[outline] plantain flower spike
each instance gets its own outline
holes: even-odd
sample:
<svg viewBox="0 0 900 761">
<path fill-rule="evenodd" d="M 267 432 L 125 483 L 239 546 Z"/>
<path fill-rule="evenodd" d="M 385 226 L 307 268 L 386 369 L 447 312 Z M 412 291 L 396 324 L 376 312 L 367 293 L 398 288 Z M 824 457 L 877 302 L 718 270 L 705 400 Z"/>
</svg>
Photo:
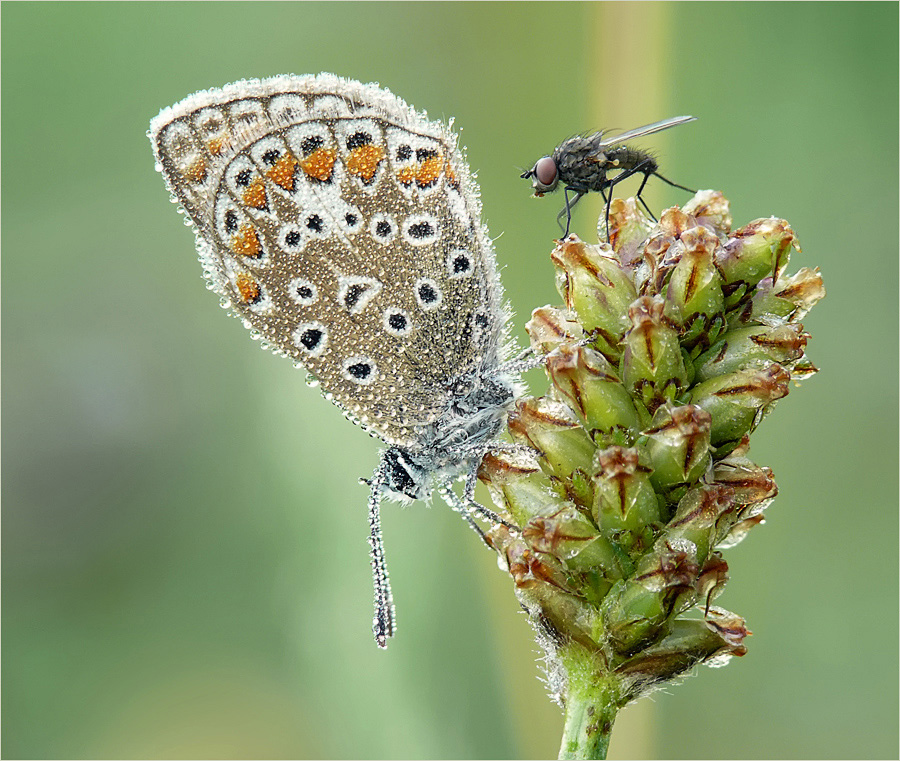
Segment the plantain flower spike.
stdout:
<svg viewBox="0 0 900 761">
<path fill-rule="evenodd" d="M 517 446 L 486 456 L 479 475 L 509 525 L 497 524 L 487 534 L 543 647 L 550 695 L 567 710 L 560 758 L 603 758 L 617 709 L 702 664 L 719 665 L 746 652 L 747 626 L 741 617 L 715 605 L 729 577 L 723 551 L 739 542 L 758 524 L 778 491 L 770 470 L 748 460 L 749 436 L 792 384 L 817 372 L 804 353 L 809 337 L 800 321 L 825 294 L 819 270 L 804 268 L 786 275 L 791 252 L 801 252 L 790 224 L 777 218 L 760 219 L 734 231 L 728 202 L 720 192 L 700 191 L 682 208 L 668 208 L 654 225 L 631 199 L 612 202 L 608 232 L 603 214 L 600 245 L 588 245 L 573 234 L 557 242 L 551 256 L 563 305 L 536 309 L 527 327 L 534 351 L 544 357 L 549 389 L 543 397 L 520 399 L 509 418 L 509 432 Z"/>
</svg>

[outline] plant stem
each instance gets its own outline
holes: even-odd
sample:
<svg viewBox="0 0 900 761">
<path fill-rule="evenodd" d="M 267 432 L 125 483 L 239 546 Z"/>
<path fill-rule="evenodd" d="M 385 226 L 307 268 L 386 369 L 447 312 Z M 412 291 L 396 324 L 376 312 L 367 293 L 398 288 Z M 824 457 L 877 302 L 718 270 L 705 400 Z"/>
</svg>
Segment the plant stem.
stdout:
<svg viewBox="0 0 900 761">
<path fill-rule="evenodd" d="M 573 643 L 564 648 L 560 653 L 568 674 L 565 725 L 559 755 L 559 759 L 605 759 L 614 722 L 619 706 L 616 698 L 618 693 L 616 679 L 596 662 L 596 658 L 581 646 Z"/>
</svg>

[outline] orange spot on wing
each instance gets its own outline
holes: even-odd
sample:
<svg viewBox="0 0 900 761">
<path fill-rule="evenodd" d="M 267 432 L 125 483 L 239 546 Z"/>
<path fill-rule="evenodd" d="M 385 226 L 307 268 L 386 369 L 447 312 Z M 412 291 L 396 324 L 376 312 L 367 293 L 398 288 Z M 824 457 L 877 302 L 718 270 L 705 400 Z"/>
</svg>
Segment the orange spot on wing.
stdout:
<svg viewBox="0 0 900 761">
<path fill-rule="evenodd" d="M 326 181 L 330 178 L 336 158 L 336 150 L 329 148 L 321 148 L 316 150 L 300 162 L 300 166 L 306 175 L 320 181 Z"/>
<path fill-rule="evenodd" d="M 201 183 L 206 179 L 208 167 L 206 160 L 202 156 L 195 159 L 182 173 L 185 178 L 196 183 Z"/>
<path fill-rule="evenodd" d="M 235 285 L 238 291 L 241 301 L 245 304 L 251 304 L 256 302 L 260 299 L 261 291 L 258 283 L 248 275 L 244 273 L 239 273 L 235 279 Z"/>
<path fill-rule="evenodd" d="M 408 165 L 401 168 L 397 174 L 399 182 L 404 185 L 408 185 L 412 183 L 416 176 L 416 166 Z"/>
<path fill-rule="evenodd" d="M 421 187 L 426 187 L 436 182 L 440 175 L 444 162 L 440 156 L 432 156 L 419 164 L 416 179 L 417 184 Z"/>
<path fill-rule="evenodd" d="M 232 248 L 236 254 L 247 257 L 256 258 L 261 255 L 262 249 L 257 231 L 250 224 L 245 224 L 241 226 L 239 233 L 232 238 Z"/>
<path fill-rule="evenodd" d="M 361 177 L 367 182 L 371 181 L 377 169 L 378 164 L 382 161 L 385 156 L 385 152 L 382 147 L 371 144 L 362 145 L 352 150 L 346 161 L 348 171 Z"/>
<path fill-rule="evenodd" d="M 272 168 L 266 171 L 266 175 L 272 182 L 289 191 L 294 190 L 294 175 L 299 162 L 290 154 L 285 154 Z"/>
<path fill-rule="evenodd" d="M 257 177 L 245 190 L 242 197 L 243 204 L 250 207 L 260 209 L 267 207 L 267 201 L 265 189 L 262 179 Z"/>
<path fill-rule="evenodd" d="M 212 155 L 217 156 L 221 154 L 224 143 L 224 136 L 219 136 L 208 141 L 207 146 L 208 150 Z"/>
</svg>

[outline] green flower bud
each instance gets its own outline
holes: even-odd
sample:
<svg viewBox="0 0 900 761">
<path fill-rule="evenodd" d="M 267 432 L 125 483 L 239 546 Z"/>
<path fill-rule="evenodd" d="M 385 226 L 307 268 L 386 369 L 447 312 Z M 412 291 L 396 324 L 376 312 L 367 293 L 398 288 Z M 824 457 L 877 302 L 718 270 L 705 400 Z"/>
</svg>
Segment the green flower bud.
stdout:
<svg viewBox="0 0 900 761">
<path fill-rule="evenodd" d="M 759 466 L 748 459 L 739 451 L 734 451 L 727 457 L 717 462 L 713 472 L 713 479 L 716 484 L 727 486 L 732 490 L 735 504 L 747 506 L 770 501 L 777 495 L 777 489 L 771 469 Z"/>
<path fill-rule="evenodd" d="M 549 583 L 539 583 L 529 587 L 517 587 L 517 596 L 520 604 L 535 624 L 540 642 L 554 649 L 574 642 L 586 648 L 587 652 L 596 652 L 602 639 L 602 624 L 596 608 L 588 602 L 574 595 L 565 593 L 554 585 Z M 529 561 L 540 570 L 541 562 L 531 553 Z"/>
<path fill-rule="evenodd" d="M 721 594 L 728 579 L 728 565 L 719 551 L 713 551 L 708 556 L 702 567 L 695 587 L 698 599 L 705 601 L 705 606 L 708 610 L 711 601 Z"/>
<path fill-rule="evenodd" d="M 554 557 L 535 553 L 521 537 L 511 533 L 505 526 L 497 525 L 485 534 L 485 540 L 497 550 L 500 561 L 513 579 L 520 602 L 525 609 L 533 612 L 534 620 L 540 621 L 543 627 L 550 630 L 556 639 L 571 639 L 591 648 L 597 648 L 596 633 L 599 629 L 599 616 L 595 609 L 569 592 L 567 588 L 567 576 Z"/>
<path fill-rule="evenodd" d="M 643 293 L 660 294 L 664 292 L 667 277 L 683 251 L 683 246 L 680 242 L 681 235 L 687 230 L 696 226 L 693 219 L 676 206 L 663 211 L 656 227 L 645 244 L 642 254 L 643 266 L 636 269 L 635 274 L 636 282 L 640 282 L 639 292 Z"/>
<path fill-rule="evenodd" d="M 584 332 L 580 324 L 569 310 L 546 306 L 533 310 L 531 319 L 525 326 L 529 336 L 532 349 L 541 354 L 547 354 L 561 344 L 576 342 L 583 338 Z"/>
<path fill-rule="evenodd" d="M 695 361 L 695 382 L 701 382 L 719 376 L 749 368 L 765 367 L 775 361 L 786 368 L 804 356 L 804 351 L 809 335 L 803 332 L 803 326 L 799 323 L 770 328 L 761 326 L 744 328 L 730 331 L 719 341 Z"/>
<path fill-rule="evenodd" d="M 696 560 L 701 566 L 705 563 L 711 550 L 726 532 L 722 527 L 723 516 L 736 510 L 732 489 L 719 485 L 702 485 L 689 490 L 679 503 L 675 515 L 666 527 L 665 533 L 667 540 L 682 539 L 690 541 L 696 547 Z"/>
<path fill-rule="evenodd" d="M 639 207 L 636 198 L 623 199 L 619 198 L 611 200 L 609 223 L 610 228 L 609 235 L 606 234 L 605 215 L 601 215 L 598 222 L 598 240 L 609 240 L 619 262 L 624 266 L 628 267 L 640 261 L 644 244 L 652 226 L 647 216 Z"/>
<path fill-rule="evenodd" d="M 688 385 L 688 377 L 677 332 L 665 322 L 663 315 L 664 302 L 661 297 L 642 296 L 627 308 L 632 327 L 625 336 L 623 343 L 625 347 L 622 357 L 622 375 L 625 386 L 637 396 L 651 412 L 664 402 L 675 400 Z"/>
<path fill-rule="evenodd" d="M 573 347 L 563 345 L 547 355 L 546 370 L 556 390 L 581 419 L 588 433 L 595 438 L 595 433 L 608 434 L 624 443 L 628 443 L 635 432 L 643 428 L 640 415 L 630 394 L 620 381 L 612 365 L 599 353 L 585 346 Z"/>
<path fill-rule="evenodd" d="M 632 578 L 616 584 L 607 595 L 601 609 L 604 628 L 610 645 L 618 653 L 631 654 L 638 648 L 656 639 L 669 618 L 685 609 L 693 602 L 695 585 L 699 570 L 697 565 L 695 547 L 688 541 L 676 539 L 661 541 L 641 559 Z"/>
<path fill-rule="evenodd" d="M 695 195 L 683 208 L 684 213 L 694 218 L 696 224 L 706 227 L 723 239 L 730 234 L 733 222 L 729 202 L 721 192 L 710 190 L 700 190 Z"/>
<path fill-rule="evenodd" d="M 751 301 L 733 315 L 731 321 L 734 327 L 754 322 L 769 324 L 794 323 L 802 319 L 813 306 L 826 295 L 821 275 L 818 269 L 802 268 L 792 276 L 780 276 L 776 282 L 767 277 L 758 284 Z"/>
<path fill-rule="evenodd" d="M 724 328 L 724 297 L 722 291 L 722 280 L 714 263 L 714 253 L 719 244 L 718 238 L 705 227 L 698 226 L 684 232 L 679 240 L 684 250 L 671 273 L 666 294 L 665 316 L 680 329 L 680 342 L 685 348 L 709 346 Z"/>
<path fill-rule="evenodd" d="M 652 467 L 650 479 L 655 488 L 671 502 L 677 502 L 683 495 L 687 488 L 705 473 L 711 462 L 710 444 L 711 424 L 711 415 L 698 406 L 690 405 L 679 407 L 664 405 L 657 409 L 651 427 L 644 432 L 648 438 L 647 449 Z"/>
<path fill-rule="evenodd" d="M 522 528 L 522 538 L 534 552 L 553 556 L 569 569 L 577 571 L 594 568 L 600 571 L 600 576 L 605 579 L 621 579 L 633 572 L 633 564 L 619 549 L 598 533 L 596 527 L 575 508 L 567 508 L 545 516 L 535 516 Z M 604 594 L 611 585 L 608 581 L 603 588 Z"/>
<path fill-rule="evenodd" d="M 756 526 L 764 523 L 766 518 L 761 514 L 756 514 L 739 521 L 732 525 L 727 534 L 718 542 L 717 547 L 724 549 L 728 549 L 735 546 L 745 539 L 750 530 Z"/>
<path fill-rule="evenodd" d="M 743 618 L 722 608 L 716 607 L 710 607 L 705 613 L 705 624 L 709 629 L 717 634 L 729 645 L 730 653 L 723 653 L 726 659 L 732 655 L 741 656 L 746 653 L 746 649 L 743 645 L 743 640 L 753 633 L 746 628 L 746 624 Z"/>
<path fill-rule="evenodd" d="M 769 404 L 787 395 L 789 388 L 790 374 L 779 365 L 772 363 L 769 367 L 759 370 L 743 370 L 716 377 L 698 384 L 691 393 L 691 402 L 707 411 L 712 416 L 711 444 L 722 455 L 726 454 L 738 444 L 743 436 L 755 427 L 760 412 Z"/>
<path fill-rule="evenodd" d="M 612 250 L 607 244 L 596 246 L 587 245 L 573 235 L 557 244 L 550 258 L 563 275 L 561 293 L 568 308 L 576 313 L 585 332 L 595 337 L 595 348 L 615 359 L 619 356 L 618 344 L 628 326 L 627 307 L 637 296 L 633 282 L 616 259 Z"/>
<path fill-rule="evenodd" d="M 676 678 L 688 672 L 698 664 L 713 661 L 718 665 L 733 656 L 742 656 L 747 652 L 742 639 L 750 633 L 740 617 L 718 608 L 711 608 L 708 613 L 709 619 L 705 621 L 693 620 L 676 620 L 671 626 L 666 636 L 657 643 L 645 648 L 616 667 L 615 672 L 624 682 L 624 691 L 626 699 L 633 699 L 661 684 Z"/>
<path fill-rule="evenodd" d="M 637 449 L 614 446 L 596 453 L 595 494 L 592 514 L 597 525 L 607 538 L 629 551 L 642 552 L 650 547 L 661 524 L 660 501 L 650 481 L 649 468 L 639 463 L 639 453 Z"/>
<path fill-rule="evenodd" d="M 647 243 L 647 249 L 655 258 L 659 259 L 675 241 L 679 240 L 684 232 L 696 226 L 695 222 L 688 213 L 677 207 L 672 207 L 663 211 L 657 226 L 657 230 L 652 233 Z"/>
<path fill-rule="evenodd" d="M 733 493 L 733 500 L 738 509 L 720 527 L 720 532 L 727 531 L 717 543 L 717 547 L 724 549 L 734 546 L 744 539 L 751 528 L 764 522 L 763 513 L 777 494 L 777 488 L 770 469 L 756 465 L 744 456 L 745 448 L 740 448 L 716 464 L 713 474 L 715 484 L 729 487 Z"/>
<path fill-rule="evenodd" d="M 543 472 L 532 457 L 516 453 L 503 452 L 485 454 L 478 476 L 486 486 L 496 502 L 501 504 L 517 525 L 523 525 L 533 516 L 564 508 L 567 504 L 554 487 L 550 477 Z"/>
<path fill-rule="evenodd" d="M 587 476 L 591 473 L 595 446 L 570 409 L 560 402 L 545 398 L 527 398 L 518 401 L 508 420 L 508 428 L 514 439 L 530 445 L 542 455 L 541 461 L 548 473 L 561 479 L 569 479 L 578 472 Z"/>
<path fill-rule="evenodd" d="M 786 221 L 772 217 L 767 219 L 759 219 L 734 232 L 724 247 L 717 253 L 716 262 L 725 281 L 726 306 L 733 307 L 743 300 L 754 286 L 767 276 L 777 277 L 788 263 L 791 246 L 799 250 L 793 231 Z"/>
</svg>

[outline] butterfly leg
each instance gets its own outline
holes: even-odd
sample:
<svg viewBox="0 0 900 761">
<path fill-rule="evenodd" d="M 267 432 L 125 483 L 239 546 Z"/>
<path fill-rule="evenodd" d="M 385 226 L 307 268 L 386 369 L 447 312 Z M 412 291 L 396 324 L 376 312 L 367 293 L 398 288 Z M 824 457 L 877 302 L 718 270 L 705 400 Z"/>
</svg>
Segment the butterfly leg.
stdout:
<svg viewBox="0 0 900 761">
<path fill-rule="evenodd" d="M 538 451 L 529 445 L 513 442 L 493 442 L 490 447 L 491 451 L 519 455 L 529 455 L 533 456 L 540 455 Z"/>
<path fill-rule="evenodd" d="M 466 476 L 463 495 L 463 499 L 466 505 L 491 523 L 498 523 L 503 525 L 512 530 L 519 531 L 518 527 L 510 523 L 495 512 L 483 506 L 475 500 L 475 489 L 477 484 L 478 470 L 478 466 L 474 466 Z M 482 454 L 478 459 L 479 464 L 484 454 L 491 449 L 497 448 L 497 443 L 495 442 L 485 448 Z"/>
<path fill-rule="evenodd" d="M 373 623 L 373 631 L 377 645 L 383 649 L 387 647 L 387 640 L 394 635 L 396 627 L 395 622 L 395 609 L 386 565 L 380 516 L 380 505 L 383 488 L 387 481 L 386 463 L 382 461 L 375 472 L 372 482 L 368 505 L 368 514 L 370 533 L 368 540 L 369 544 L 374 586 L 374 601 L 375 611 Z"/>
<path fill-rule="evenodd" d="M 452 488 L 452 482 L 447 481 L 441 484 L 438 490 L 444 502 L 456 512 L 461 515 L 473 531 L 477 533 L 481 539 L 487 543 L 484 532 L 475 520 L 472 514 L 472 509 L 462 500 L 457 495 Z"/>
<path fill-rule="evenodd" d="M 497 375 L 513 374 L 518 375 L 535 368 L 543 366 L 546 362 L 546 356 L 535 354 L 534 349 L 529 347 L 514 358 L 503 363 L 497 370 Z"/>
<path fill-rule="evenodd" d="M 532 356 L 535 352 L 533 347 L 529 346 L 523 350 L 515 357 L 513 361 L 516 362 L 525 360 Z"/>
</svg>

